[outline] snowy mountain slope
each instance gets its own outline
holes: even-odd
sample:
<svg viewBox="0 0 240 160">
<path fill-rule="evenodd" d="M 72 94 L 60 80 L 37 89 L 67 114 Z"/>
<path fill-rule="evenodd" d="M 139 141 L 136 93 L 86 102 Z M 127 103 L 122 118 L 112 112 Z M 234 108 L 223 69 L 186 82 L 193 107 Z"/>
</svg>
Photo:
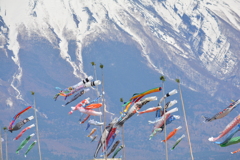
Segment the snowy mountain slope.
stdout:
<svg viewBox="0 0 240 160">
<path fill-rule="evenodd" d="M 21 62 L 18 55 L 20 47 L 17 37 L 23 33 L 25 38 L 31 38 L 32 35 L 37 35 L 49 41 L 54 46 L 59 48 L 61 57 L 72 66 L 74 75 L 78 76 L 80 71 L 84 76 L 82 68 L 82 58 L 81 53 L 82 49 L 97 38 L 110 39 L 126 43 L 131 39 L 132 43 L 136 44 L 142 52 L 142 56 L 146 58 L 146 64 L 160 73 L 168 76 L 173 79 L 176 77 L 184 78 L 174 72 L 175 77 L 169 76 L 168 70 L 167 66 L 163 67 L 159 64 L 155 57 L 159 57 L 159 51 L 166 56 L 167 63 L 172 63 L 177 66 L 177 70 L 185 72 L 187 78 L 198 92 L 201 87 L 210 92 L 215 93 L 220 80 L 225 80 L 235 76 L 230 83 L 239 88 L 239 55 L 237 41 L 239 36 L 229 37 L 229 33 L 239 35 L 239 19 L 240 13 L 238 9 L 240 5 L 238 1 L 231 1 L 225 2 L 217 1 L 152 1 L 148 0 L 142 1 L 68 1 L 29 1 L 7 1 L 3 0 L 1 2 L 1 17 L 2 21 L 1 32 L 1 47 L 5 46 L 13 52 L 12 60 L 18 66 L 18 70 L 13 77 L 12 82 L 16 82 L 20 83 L 22 75 Z M 68 52 L 68 45 L 71 40 L 76 41 L 75 60 Z M 18 85 L 13 83 L 12 86 L 17 92 Z M 202 68 L 203 72 L 199 72 L 198 67 Z M 193 61 L 196 65 L 192 65 L 189 61 Z M 205 76 L 206 73 L 212 76 Z M 202 77 L 200 81 L 198 77 Z"/>
</svg>

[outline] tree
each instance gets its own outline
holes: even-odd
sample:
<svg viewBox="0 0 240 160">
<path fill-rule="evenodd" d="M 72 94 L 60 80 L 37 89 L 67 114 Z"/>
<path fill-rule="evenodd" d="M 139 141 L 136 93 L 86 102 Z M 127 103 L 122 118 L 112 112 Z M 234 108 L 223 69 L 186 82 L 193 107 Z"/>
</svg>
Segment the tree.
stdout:
<svg viewBox="0 0 240 160">
<path fill-rule="evenodd" d="M 120 102 L 123 102 L 123 98 L 120 98 Z"/>
<path fill-rule="evenodd" d="M 178 83 L 179 92 L 180 94 L 180 98 L 182 103 L 182 107 L 183 111 L 185 124 L 188 138 L 189 147 L 190 149 L 191 159 L 194 160 L 193 153 L 192 154 L 192 149 L 190 137 L 188 126 L 187 119 L 186 120 L 186 115 L 184 103 L 182 95 L 182 93 L 180 85 L 180 80 L 178 79 L 174 80 Z"/>
<path fill-rule="evenodd" d="M 92 66 L 95 66 L 96 65 L 95 62 L 91 62 Z"/>
<path fill-rule="evenodd" d="M 166 139 L 166 131 L 167 129 L 166 124 L 165 109 L 165 98 L 163 104 L 163 108 L 164 122 L 164 138 Z M 160 76 L 160 80 L 162 81 L 162 89 L 163 97 L 165 95 L 164 90 L 164 83 L 166 80 L 164 76 L 162 76 L 164 75 Z M 166 140 L 165 144 L 166 159 L 167 160 L 168 160 L 168 144 Z"/>
<path fill-rule="evenodd" d="M 167 81 L 166 80 L 164 76 L 162 76 L 164 75 L 160 76 L 160 80 L 163 82 Z"/>
</svg>

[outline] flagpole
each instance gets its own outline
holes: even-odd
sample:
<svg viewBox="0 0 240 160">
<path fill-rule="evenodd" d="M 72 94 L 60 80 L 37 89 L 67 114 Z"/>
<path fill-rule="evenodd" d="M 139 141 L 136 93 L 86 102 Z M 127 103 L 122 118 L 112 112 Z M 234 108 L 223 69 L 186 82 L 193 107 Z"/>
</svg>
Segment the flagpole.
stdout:
<svg viewBox="0 0 240 160">
<path fill-rule="evenodd" d="M 36 105 L 35 94 L 32 90 L 31 93 L 34 97 L 34 111 L 36 122 L 36 132 L 37 138 L 38 144 L 37 142 L 38 145 L 39 159 L 42 160 L 41 152 L 40 145 L 39 133 L 38 126 L 38 120 L 36 110 Z"/>
<path fill-rule="evenodd" d="M 2 145 L 2 130 L 0 128 L 0 160 L 3 160 Z"/>
<path fill-rule="evenodd" d="M 104 76 L 103 69 L 104 65 L 102 64 L 100 64 L 100 68 L 102 69 L 102 101 L 103 109 L 103 113 L 104 121 L 103 119 L 104 123 L 104 129 L 105 131 L 106 125 L 106 119 L 105 106 L 106 108 L 105 104 L 104 93 L 105 95 L 104 90 Z M 105 135 L 105 133 L 103 130 L 103 135 L 105 139 L 103 146 L 103 151 L 105 146 L 106 151 L 105 149 L 104 154 L 104 159 L 107 160 L 107 153 L 106 155 L 107 151 L 106 153 L 107 147 L 106 143 L 107 145 L 106 139 L 107 139 L 106 135 L 107 136 L 107 132 Z"/>
<path fill-rule="evenodd" d="M 8 160 L 8 142 L 7 131 L 7 127 L 6 126 L 2 129 L 4 129 L 5 135 L 5 144 L 6 150 L 5 148 L 6 154 L 6 160 Z"/>
<path fill-rule="evenodd" d="M 189 147 L 190 151 L 191 159 L 194 160 L 194 157 L 192 152 L 192 148 L 190 136 L 188 126 L 186 115 L 185 107 L 182 95 L 182 91 L 180 85 L 180 80 L 178 79 L 176 79 L 176 81 L 178 84 L 179 91 L 180 93 L 180 97 L 182 105 L 182 106 L 184 117 L 185 124 L 188 138 Z"/>
<path fill-rule="evenodd" d="M 165 141 L 166 139 L 166 132 L 167 128 L 166 123 L 166 117 L 165 112 L 166 114 L 165 105 L 165 100 L 164 98 L 163 111 L 164 125 L 163 124 L 164 128 L 164 135 Z M 162 90 L 163 97 L 165 95 L 164 90 L 164 84 L 165 80 L 166 80 L 164 76 L 161 76 L 160 79 L 162 82 L 162 87 L 163 85 Z M 166 160 L 168 160 L 168 145 L 167 140 L 165 143 L 165 150 L 166 156 Z"/>
<path fill-rule="evenodd" d="M 91 62 L 91 63 L 94 68 L 94 75 L 96 81 L 97 79 L 96 66 L 95 62 Z M 98 85 L 96 85 L 97 91 L 97 95 L 99 98 L 100 93 L 99 92 Z M 100 125 L 101 133 L 103 132 L 103 127 L 101 124 L 101 127 Z M 102 122 L 102 115 L 99 116 L 100 122 Z M 99 109 L 98 107 L 99 113 L 101 111 L 100 107 Z M 99 100 L 98 101 L 99 103 Z"/>
</svg>

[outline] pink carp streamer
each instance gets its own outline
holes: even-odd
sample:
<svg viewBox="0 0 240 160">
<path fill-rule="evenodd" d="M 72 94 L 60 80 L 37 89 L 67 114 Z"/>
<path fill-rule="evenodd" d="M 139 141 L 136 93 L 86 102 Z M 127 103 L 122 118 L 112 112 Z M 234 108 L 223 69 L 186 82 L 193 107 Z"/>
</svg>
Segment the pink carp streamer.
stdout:
<svg viewBox="0 0 240 160">
<path fill-rule="evenodd" d="M 18 140 L 23 134 L 25 132 L 29 129 L 36 126 L 34 125 L 36 124 L 33 124 L 29 126 L 22 130 L 13 140 Z"/>
<path fill-rule="evenodd" d="M 155 107 L 149 108 L 143 111 L 138 112 L 140 111 L 135 111 L 139 114 L 136 116 L 138 116 L 144 113 L 147 113 L 156 111 L 162 108 L 163 107 L 159 106 Z"/>
<path fill-rule="evenodd" d="M 102 112 L 98 112 L 93 110 L 89 110 L 82 107 L 79 107 L 78 110 L 83 113 L 86 114 L 94 116 L 101 116 L 102 114 Z"/>
<path fill-rule="evenodd" d="M 211 141 L 215 141 L 219 139 L 225 135 L 237 125 L 240 123 L 240 114 L 234 118 L 225 128 L 218 137 L 214 138 L 215 137 L 211 137 L 207 140 Z"/>
</svg>

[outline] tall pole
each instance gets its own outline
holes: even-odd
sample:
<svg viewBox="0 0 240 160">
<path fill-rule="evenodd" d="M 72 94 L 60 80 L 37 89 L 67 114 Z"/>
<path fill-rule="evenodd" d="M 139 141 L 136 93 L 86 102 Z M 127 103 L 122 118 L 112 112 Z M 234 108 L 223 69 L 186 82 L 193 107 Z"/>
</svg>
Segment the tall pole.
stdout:
<svg viewBox="0 0 240 160">
<path fill-rule="evenodd" d="M 180 80 L 178 79 L 176 79 L 176 81 L 178 84 L 178 86 L 180 94 L 180 98 L 182 103 L 182 107 L 183 111 L 185 124 L 188 138 L 189 148 L 190 146 L 190 151 L 191 159 L 194 160 L 193 153 L 192 154 L 192 149 L 190 137 L 188 126 L 187 119 L 186 120 L 186 115 L 184 103 L 182 95 L 182 92 L 180 86 Z"/>
<path fill-rule="evenodd" d="M 3 160 L 2 145 L 2 130 L 0 128 L 0 160 Z"/>
<path fill-rule="evenodd" d="M 124 123 L 122 126 L 122 138 L 123 152 L 123 160 L 125 160 L 126 159 L 125 154 L 125 148 L 124 135 Z"/>
<path fill-rule="evenodd" d="M 100 64 L 100 68 L 102 69 L 102 95 L 103 109 L 104 123 L 104 130 L 106 127 L 106 117 L 105 108 L 105 104 L 104 93 L 105 95 L 104 90 L 104 76 L 103 69 L 104 65 L 102 64 Z M 105 139 L 104 143 L 105 143 L 103 146 L 103 150 L 105 146 L 105 149 L 107 149 L 107 144 L 106 146 L 107 142 L 106 144 L 106 137 L 107 139 L 106 135 L 103 135 Z M 104 151 L 104 159 L 107 160 L 107 154 L 106 153 L 108 152 Z M 102 133 L 105 134 L 105 133 L 106 132 Z"/>
<path fill-rule="evenodd" d="M 96 66 L 95 62 L 91 62 L 91 63 L 94 68 L 94 76 L 97 81 L 96 67 Z M 97 95 L 99 98 L 99 92 L 98 85 L 96 85 L 97 91 Z M 102 122 L 102 115 L 100 115 L 99 118 L 100 118 L 100 122 Z M 101 127 L 101 134 L 103 132 L 103 128 L 101 124 L 100 129 Z M 100 108 L 98 108 L 98 109 L 100 113 Z"/>
<path fill-rule="evenodd" d="M 5 139 L 6 153 L 6 160 L 8 160 L 8 140 L 7 131 L 5 129 Z"/>
<path fill-rule="evenodd" d="M 164 120 L 164 138 L 166 139 L 166 128 L 167 130 L 166 122 L 166 118 L 165 111 L 166 113 L 165 108 L 165 98 L 164 100 L 163 108 L 163 112 L 164 118 L 163 116 Z M 162 87 L 163 85 L 162 89 L 163 97 L 165 95 L 164 91 L 164 87 L 165 77 L 163 76 L 161 76 L 160 79 L 162 82 Z M 167 160 L 168 160 L 168 145 L 166 140 L 165 144 L 166 159 Z"/>
<path fill-rule="evenodd" d="M 122 145 L 124 146 L 123 149 L 123 160 L 125 160 L 125 148 L 124 135 L 124 123 L 122 126 Z M 123 100 L 124 99 L 120 98 L 120 102 L 123 102 Z M 124 110 L 124 109 L 123 107 L 122 110 L 122 114 Z"/>
<path fill-rule="evenodd" d="M 38 143 L 38 148 L 39 156 L 40 160 L 42 160 L 41 152 L 40 143 L 39 135 L 38 124 L 38 120 L 36 111 L 36 107 L 35 94 L 32 90 L 31 93 L 33 95 L 34 99 L 34 111 L 36 122 L 36 133 L 38 142 L 37 145 Z"/>
<path fill-rule="evenodd" d="M 8 160 L 8 142 L 7 131 L 7 127 L 2 128 L 4 129 L 5 135 L 5 146 L 6 156 L 6 160 Z"/>
</svg>

